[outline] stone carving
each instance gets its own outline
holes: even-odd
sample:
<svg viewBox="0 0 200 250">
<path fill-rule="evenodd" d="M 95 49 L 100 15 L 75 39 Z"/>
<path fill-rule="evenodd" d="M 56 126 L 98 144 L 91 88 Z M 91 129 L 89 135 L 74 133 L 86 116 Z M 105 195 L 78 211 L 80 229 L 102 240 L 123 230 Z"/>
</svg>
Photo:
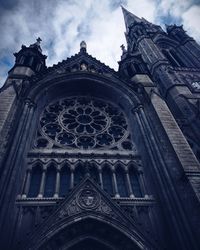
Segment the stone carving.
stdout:
<svg viewBox="0 0 200 250">
<path fill-rule="evenodd" d="M 59 212 L 58 218 L 60 219 L 69 216 L 80 213 L 81 212 L 85 210 L 91 210 L 108 215 L 112 217 L 113 218 L 117 218 L 118 216 L 113 211 L 111 207 L 107 203 L 101 196 L 91 185 L 88 184 L 82 188 L 74 197 L 74 198 L 65 205 Z"/>
<path fill-rule="evenodd" d="M 66 204 L 66 206 L 62 208 L 59 212 L 59 216 L 58 216 L 60 219 L 64 217 L 72 215 L 80 212 L 82 210 L 77 206 L 76 199 L 74 199 L 68 204 Z"/>
<path fill-rule="evenodd" d="M 88 188 L 84 188 L 86 189 L 81 190 L 77 196 L 77 202 L 78 206 L 79 206 L 84 209 L 94 209 L 99 206 L 100 202 L 100 197 L 98 193 L 94 190 Z"/>
<path fill-rule="evenodd" d="M 100 211 L 106 214 L 111 214 L 112 210 L 105 202 L 106 201 L 101 200 L 101 203 L 99 207 L 99 211 Z"/>
<path fill-rule="evenodd" d="M 194 81 L 196 82 L 192 82 L 192 84 L 191 84 L 194 89 L 199 90 L 200 90 L 200 81 Z"/>
</svg>

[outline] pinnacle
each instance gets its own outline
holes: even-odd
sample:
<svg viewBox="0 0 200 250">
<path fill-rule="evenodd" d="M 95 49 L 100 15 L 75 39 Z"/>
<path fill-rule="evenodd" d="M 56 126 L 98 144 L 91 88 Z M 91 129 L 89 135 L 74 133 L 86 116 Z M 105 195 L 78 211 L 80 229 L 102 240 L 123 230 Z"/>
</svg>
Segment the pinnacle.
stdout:
<svg viewBox="0 0 200 250">
<path fill-rule="evenodd" d="M 85 41 L 82 41 L 80 44 L 80 51 L 85 52 L 86 52 L 87 48 L 87 45 Z"/>
</svg>

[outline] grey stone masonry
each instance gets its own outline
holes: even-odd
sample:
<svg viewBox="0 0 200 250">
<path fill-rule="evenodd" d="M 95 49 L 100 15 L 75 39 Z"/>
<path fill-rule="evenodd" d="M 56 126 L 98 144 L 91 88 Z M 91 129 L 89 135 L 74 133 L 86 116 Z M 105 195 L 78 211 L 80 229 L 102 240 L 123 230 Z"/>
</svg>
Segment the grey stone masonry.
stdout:
<svg viewBox="0 0 200 250">
<path fill-rule="evenodd" d="M 151 96 L 151 100 L 154 107 L 166 132 L 168 135 L 170 141 L 185 171 L 200 171 L 200 167 L 199 163 L 196 158 L 191 149 L 185 138 L 170 111 L 165 102 L 157 93 L 153 92 L 152 92 Z"/>
<path fill-rule="evenodd" d="M 200 200 L 200 195 L 199 191 L 200 187 L 200 165 L 191 149 L 182 132 L 179 127 L 170 111 L 165 102 L 155 91 L 152 91 L 151 97 L 151 101 L 163 127 L 167 134 L 171 144 L 183 168 L 186 175 L 186 176 L 191 177 L 191 175 L 195 175 L 198 180 L 196 181 L 194 186 L 194 182 L 191 183 L 198 199 Z"/>
<path fill-rule="evenodd" d="M 12 106 L 14 102 L 16 97 L 16 93 L 13 86 L 11 86 L 0 92 L 1 105 L 0 106 L 0 134 L 2 130 L 9 115 L 9 111 L 10 111 Z"/>
</svg>

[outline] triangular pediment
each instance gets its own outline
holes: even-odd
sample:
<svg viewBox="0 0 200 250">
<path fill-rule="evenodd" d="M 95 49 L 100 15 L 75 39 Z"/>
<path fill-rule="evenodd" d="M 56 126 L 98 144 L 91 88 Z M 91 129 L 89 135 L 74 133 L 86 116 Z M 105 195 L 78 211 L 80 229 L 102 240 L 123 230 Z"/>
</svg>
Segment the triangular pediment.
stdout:
<svg viewBox="0 0 200 250">
<path fill-rule="evenodd" d="M 86 218 L 94 217 L 92 218 L 100 218 L 104 219 L 107 223 L 112 224 L 117 228 L 119 227 L 132 233 L 136 240 L 140 242 L 141 246 L 148 245 L 148 246 L 152 245 L 141 230 L 137 222 L 131 219 L 124 214 L 124 212 L 116 202 L 115 202 L 96 184 L 87 176 L 79 185 L 72 190 L 68 197 L 60 204 L 59 204 L 57 209 L 35 230 L 31 236 L 28 241 L 31 246 L 46 240 L 53 231 L 58 232 L 62 226 L 66 223 L 66 228 L 70 223 L 70 225 Z M 29 249 L 35 249 L 33 246 Z"/>
<path fill-rule="evenodd" d="M 38 73 L 32 77 L 32 81 L 37 81 L 45 78 L 51 76 L 64 74 L 81 73 L 81 72 L 86 73 L 96 74 L 110 76 L 118 76 L 118 73 L 113 69 L 98 60 L 90 55 L 86 52 L 84 52 L 80 51 L 80 52 L 66 59 L 59 63 L 47 68 L 43 71 L 39 73 Z"/>
</svg>

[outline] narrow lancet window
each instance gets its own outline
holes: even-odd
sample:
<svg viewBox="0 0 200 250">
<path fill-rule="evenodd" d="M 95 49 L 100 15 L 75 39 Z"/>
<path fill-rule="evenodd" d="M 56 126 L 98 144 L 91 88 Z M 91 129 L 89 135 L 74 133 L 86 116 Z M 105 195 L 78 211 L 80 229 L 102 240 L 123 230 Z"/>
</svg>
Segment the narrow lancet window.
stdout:
<svg viewBox="0 0 200 250">
<path fill-rule="evenodd" d="M 44 196 L 47 197 L 53 197 L 53 196 L 55 192 L 56 176 L 56 169 L 52 166 L 51 166 L 47 169 L 46 176 L 45 187 L 44 192 Z"/>
<path fill-rule="evenodd" d="M 31 172 L 31 178 L 29 190 L 28 195 L 28 197 L 37 197 L 37 196 L 39 193 L 40 186 L 42 174 L 42 171 L 40 166 L 37 166 L 33 168 Z"/>
</svg>

